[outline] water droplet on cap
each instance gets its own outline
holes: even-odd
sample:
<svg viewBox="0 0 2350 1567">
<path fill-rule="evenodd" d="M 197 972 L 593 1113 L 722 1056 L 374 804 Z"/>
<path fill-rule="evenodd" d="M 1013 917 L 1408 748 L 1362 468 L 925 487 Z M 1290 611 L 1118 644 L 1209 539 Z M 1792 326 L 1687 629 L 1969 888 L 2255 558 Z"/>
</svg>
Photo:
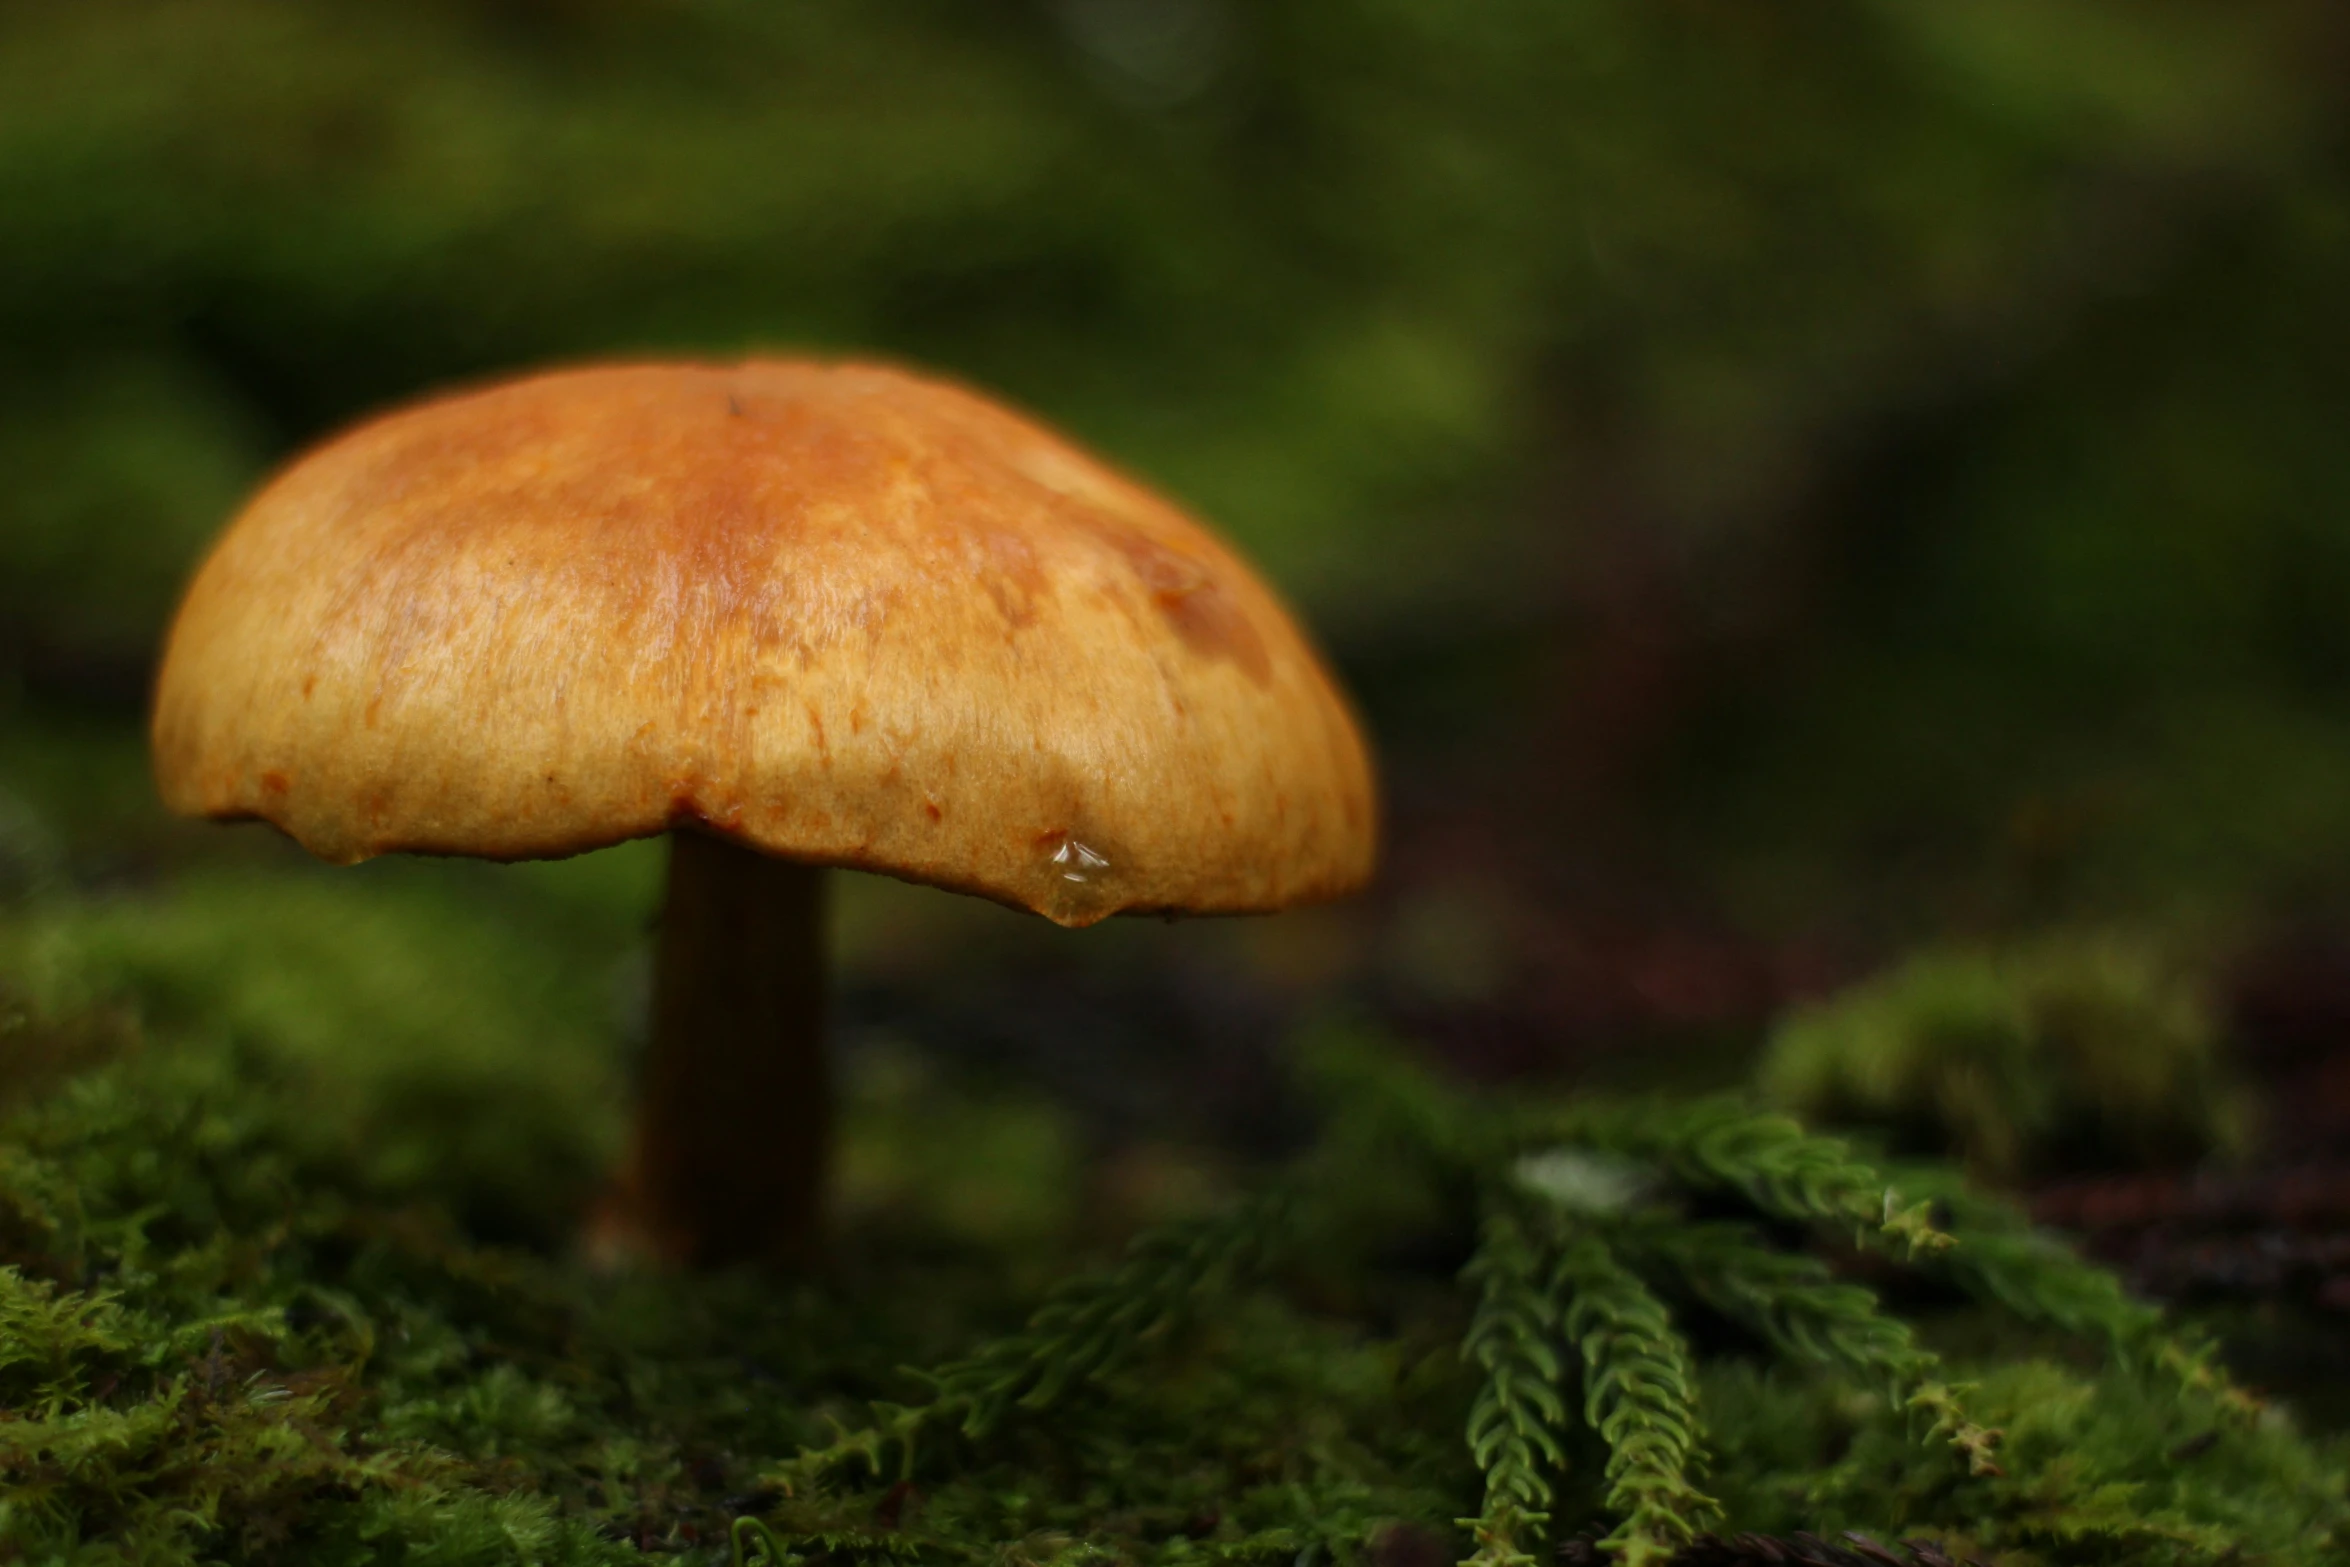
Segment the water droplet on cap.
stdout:
<svg viewBox="0 0 2350 1567">
<path fill-rule="evenodd" d="M 1034 907 L 1063 925 L 1086 925 L 1114 911 L 1123 903 L 1121 881 L 1111 848 L 1087 842 L 1066 832 L 1055 832 L 1040 839 L 1037 866 L 1040 884 Z"/>
<path fill-rule="evenodd" d="M 1063 881 L 1076 884 L 1086 884 L 1100 880 L 1110 872 L 1111 866 L 1107 858 L 1085 844 L 1072 839 L 1061 844 L 1052 856 L 1051 861 Z"/>
</svg>

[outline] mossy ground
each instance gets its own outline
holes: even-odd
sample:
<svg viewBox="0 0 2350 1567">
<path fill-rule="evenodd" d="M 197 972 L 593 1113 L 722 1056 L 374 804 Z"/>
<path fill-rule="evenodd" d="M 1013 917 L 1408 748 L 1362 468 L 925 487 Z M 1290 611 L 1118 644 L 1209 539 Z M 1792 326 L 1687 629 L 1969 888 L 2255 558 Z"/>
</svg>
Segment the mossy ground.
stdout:
<svg viewBox="0 0 2350 1567">
<path fill-rule="evenodd" d="M 1075 1144 L 1042 1101 L 954 1093 L 908 1061 L 863 1079 L 849 1122 L 862 1217 L 823 1276 L 787 1286 L 747 1274 L 688 1279 L 597 1272 L 572 1257 L 568 1225 L 610 1151 L 619 1073 L 590 1016 L 566 1012 L 566 985 L 483 913 L 404 919 L 393 896 L 359 944 L 324 939 L 374 896 L 295 883 L 199 883 L 164 901 L 50 903 L 5 922 L 0 1052 L 12 1104 L 0 1151 L 0 1558 L 29 1562 L 570 1563 L 723 1558 L 736 1515 L 759 1515 L 793 1551 L 834 1561 L 1276 1563 L 1356 1560 L 1403 1524 L 1463 1555 L 1483 1484 L 1463 1437 L 1479 1381 L 1460 1353 L 1474 1303 L 1455 1280 L 1472 1237 L 1436 1210 L 1372 1203 L 1392 1229 L 1346 1256 L 1311 1252 L 1040 1413 L 1007 1421 L 977 1445 L 949 1435 L 885 1471 L 793 1480 L 792 1456 L 925 1391 L 918 1374 L 1018 1325 L 1054 1280 L 1102 1259 L 1137 1212 L 1071 1208 Z M 2344 1454 L 2296 1435 L 2283 1405 L 2249 1425 L 2110 1365 L 2083 1346 L 2031 1338 L 1929 1297 L 1915 1314 L 1977 1383 L 1971 1413 L 2006 1430 L 2002 1475 L 1969 1475 L 1872 1388 L 1771 1363 L 1726 1323 L 1675 1303 L 1699 1351 L 1697 1397 L 1714 1458 L 1702 1481 L 1730 1528 L 1936 1535 L 1999 1563 L 2322 1562 L 2344 1549 Z M 1554 1536 L 1603 1531 L 1603 1450 L 1578 1435 L 1558 1484 Z"/>
</svg>

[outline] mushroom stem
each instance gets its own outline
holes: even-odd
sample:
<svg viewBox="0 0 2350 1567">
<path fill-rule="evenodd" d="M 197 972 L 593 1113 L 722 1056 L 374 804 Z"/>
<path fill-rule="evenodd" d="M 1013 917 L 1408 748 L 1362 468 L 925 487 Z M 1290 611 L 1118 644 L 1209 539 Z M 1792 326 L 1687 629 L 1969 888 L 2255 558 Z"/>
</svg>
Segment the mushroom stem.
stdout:
<svg viewBox="0 0 2350 1567">
<path fill-rule="evenodd" d="M 772 858 L 706 834 L 673 832 L 655 976 L 651 1046 L 644 1072 L 627 1195 L 642 1239 L 673 1264 L 705 1267 L 738 1261 L 803 1264 L 815 1251 L 832 1130 L 831 1072 L 824 1036 L 823 868 Z"/>
</svg>

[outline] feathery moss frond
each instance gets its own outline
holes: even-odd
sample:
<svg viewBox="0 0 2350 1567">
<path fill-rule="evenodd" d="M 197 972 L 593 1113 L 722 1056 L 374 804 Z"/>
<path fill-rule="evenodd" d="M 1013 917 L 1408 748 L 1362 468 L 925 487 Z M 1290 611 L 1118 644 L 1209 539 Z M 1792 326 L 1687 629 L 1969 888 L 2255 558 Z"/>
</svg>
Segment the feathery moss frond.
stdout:
<svg viewBox="0 0 2350 1567">
<path fill-rule="evenodd" d="M 1585 1367 L 1585 1417 L 1608 1445 L 1606 1505 L 1621 1515 L 1619 1527 L 1602 1542 L 1616 1551 L 1622 1567 L 1645 1567 L 1667 1561 L 1698 1529 L 1715 1504 L 1693 1484 L 1701 1437 L 1693 1369 L 1687 1347 L 1672 1329 L 1664 1304 L 1590 1231 L 1568 1234 L 1553 1263 L 1552 1292 L 1563 1304 L 1562 1331 L 1579 1348 Z"/>
<path fill-rule="evenodd" d="M 1514 1567 L 1534 1560 L 1524 1548 L 1540 1538 L 1554 1492 L 1550 1475 L 1564 1464 L 1562 1437 L 1569 1414 L 1559 1389 L 1564 1370 L 1556 1341 L 1558 1321 L 1543 1252 L 1515 1215 L 1499 1207 L 1485 1216 L 1480 1246 L 1463 1277 L 1479 1287 L 1479 1303 L 1463 1343 L 1463 1357 L 1484 1372 L 1468 1420 L 1468 1442 L 1486 1484 L 1480 1516 L 1460 1521 L 1472 1530 L 1477 1547 L 1468 1561 L 1478 1567 Z"/>
<path fill-rule="evenodd" d="M 1905 1200 L 1880 1171 L 1861 1159 L 1840 1139 L 1812 1134 L 1784 1115 L 1755 1109 L 1733 1098 L 1712 1098 L 1685 1105 L 1655 1103 L 1612 1110 L 1582 1108 L 1569 1112 L 1564 1140 L 1659 1162 L 1677 1179 L 1693 1187 L 1733 1190 L 1771 1217 L 1803 1223 L 1850 1227 L 1858 1242 L 1906 1260 L 1947 1250 L 1953 1239 L 1932 1223 L 1930 1204 Z"/>
<path fill-rule="evenodd" d="M 2019 1317 L 2102 1342 L 2123 1361 L 2142 1365 L 2181 1389 L 2211 1399 L 2237 1418 L 2250 1418 L 2259 1410 L 2259 1401 L 2227 1377 L 2208 1341 L 2167 1318 L 2158 1308 L 2129 1296 L 2117 1275 L 2081 1257 L 2066 1242 L 2038 1228 L 2016 1207 L 1967 1184 L 1952 1172 L 1922 1169 L 1903 1172 L 1904 1185 L 1925 1193 L 1949 1212 L 1963 1243 L 1936 1259 L 1936 1267 L 1977 1297 L 1998 1304 Z"/>
<path fill-rule="evenodd" d="M 1939 1357 L 1922 1347 L 1906 1324 L 1886 1313 L 1873 1291 L 1836 1279 L 1816 1257 L 1769 1250 L 1744 1225 L 1712 1224 L 1645 1225 L 1637 1234 L 1640 1249 L 1665 1261 L 1698 1298 L 1756 1332 L 1782 1353 L 1887 1383 L 1897 1404 L 1925 1418 L 1933 1435 L 1943 1438 L 1965 1459 L 1972 1474 L 1998 1473 L 1993 1454 L 2000 1434 L 1967 1418 L 1958 1389 L 1945 1382 Z"/>
<path fill-rule="evenodd" d="M 1105 1275 L 1075 1279 L 1055 1290 L 1020 1329 L 926 1375 L 934 1395 L 920 1405 L 877 1404 L 874 1425 L 843 1434 L 826 1447 L 801 1454 L 778 1474 L 787 1483 L 855 1464 L 880 1474 L 889 1447 L 899 1449 L 901 1472 L 911 1472 L 921 1436 L 949 1425 L 971 1440 L 983 1437 L 1016 1409 L 1041 1410 L 1056 1401 L 1072 1384 L 1108 1371 L 1146 1337 L 1166 1330 L 1206 1300 L 1226 1291 L 1273 1259 L 1290 1233 L 1294 1209 L 1291 1194 L 1282 1189 L 1220 1215 L 1161 1226 L 1136 1237 L 1120 1267 Z"/>
<path fill-rule="evenodd" d="M 1918 1432 L 1959 1452 L 1974 1475 L 1996 1477 L 1996 1431 L 1975 1420 L 1935 1356 L 1866 1289 L 1838 1280 L 1819 1259 L 1774 1251 L 1749 1227 L 1678 1219 L 1656 1205 L 1673 1188 L 1733 1191 L 1768 1216 L 1836 1228 L 1905 1262 L 1924 1254 L 1988 1299 L 2132 1350 L 2188 1386 L 2214 1374 L 2100 1271 L 2044 1248 L 2017 1216 L 1929 1180 L 1891 1180 L 1844 1144 L 1729 1100 L 1536 1110 L 1485 1104 L 1436 1084 L 1417 1090 L 1402 1058 L 1357 1050 L 1320 1062 L 1321 1085 L 1341 1095 L 1323 1144 L 1293 1171 L 1291 1190 L 1314 1200 L 1318 1224 L 1344 1210 L 1347 1190 L 1378 1171 L 1453 1194 L 1486 1193 L 1479 1251 L 1464 1276 L 1480 1291 L 1463 1354 L 1481 1373 L 1468 1416 L 1469 1451 L 1485 1484 L 1471 1561 L 1481 1567 L 1525 1567 L 1556 1503 L 1566 1441 L 1569 1363 L 1582 1362 L 1583 1416 L 1609 1448 L 1598 1500 L 1621 1520 L 1607 1543 L 1629 1567 L 1666 1560 L 1714 1509 L 1694 1481 L 1700 1445 L 1690 1354 L 1633 1264 L 1680 1274 L 1698 1295 L 1752 1326 L 1785 1355 L 1885 1383 Z M 860 1465 L 878 1475 L 892 1449 L 910 1474 L 917 1440 L 945 1424 L 982 1437 L 1016 1407 L 1042 1408 L 1075 1379 L 1098 1372 L 1259 1253 L 1264 1225 L 1246 1213 L 1145 1237 L 1118 1275 L 1066 1288 L 1028 1326 L 936 1375 L 937 1396 L 921 1407 L 876 1406 L 877 1423 L 801 1458 L 784 1473 L 814 1478 Z M 1955 1239 L 1901 1192 L 1931 1196 L 1966 1220 Z"/>
</svg>

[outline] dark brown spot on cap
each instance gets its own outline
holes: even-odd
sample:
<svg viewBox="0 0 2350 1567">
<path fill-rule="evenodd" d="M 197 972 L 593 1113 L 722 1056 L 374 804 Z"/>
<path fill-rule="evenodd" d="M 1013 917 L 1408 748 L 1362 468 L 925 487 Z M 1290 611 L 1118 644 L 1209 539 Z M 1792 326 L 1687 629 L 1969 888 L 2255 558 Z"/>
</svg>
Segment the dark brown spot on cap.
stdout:
<svg viewBox="0 0 2350 1567">
<path fill-rule="evenodd" d="M 1204 657 L 1229 660 L 1260 686 L 1270 678 L 1270 661 L 1261 635 L 1206 562 L 1163 545 L 1132 527 L 1103 516 L 1095 522 L 1092 531 L 1126 558 L 1148 601 L 1188 649 Z"/>
</svg>

